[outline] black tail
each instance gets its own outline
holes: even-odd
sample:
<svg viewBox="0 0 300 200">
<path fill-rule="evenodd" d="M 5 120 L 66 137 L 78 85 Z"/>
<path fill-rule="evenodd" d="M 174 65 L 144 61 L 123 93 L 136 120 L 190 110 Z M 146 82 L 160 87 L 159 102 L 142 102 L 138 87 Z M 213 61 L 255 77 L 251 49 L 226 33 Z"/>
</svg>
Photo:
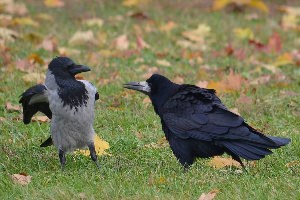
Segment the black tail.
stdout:
<svg viewBox="0 0 300 200">
<path fill-rule="evenodd" d="M 44 147 L 51 146 L 53 143 L 52 138 L 50 137 L 40 145 L 40 147 Z"/>
<path fill-rule="evenodd" d="M 253 141 L 242 140 L 228 141 L 223 141 L 222 144 L 227 148 L 230 153 L 238 156 L 243 158 L 247 160 L 258 160 L 265 157 L 265 156 L 270 154 L 273 152 L 272 151 L 268 149 L 275 149 L 288 144 L 290 141 L 290 139 L 270 136 L 264 136 L 268 138 L 266 142 L 264 144 L 263 140 L 255 142 Z M 270 145 L 270 140 L 274 143 Z"/>
</svg>

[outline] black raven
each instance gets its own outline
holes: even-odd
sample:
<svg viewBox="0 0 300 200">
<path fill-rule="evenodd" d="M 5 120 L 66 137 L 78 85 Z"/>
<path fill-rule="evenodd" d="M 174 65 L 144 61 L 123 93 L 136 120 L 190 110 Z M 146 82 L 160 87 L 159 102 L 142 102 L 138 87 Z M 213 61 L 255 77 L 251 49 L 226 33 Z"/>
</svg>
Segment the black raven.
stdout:
<svg viewBox="0 0 300 200">
<path fill-rule="evenodd" d="M 206 158 L 227 153 L 244 167 L 240 157 L 249 160 L 258 160 L 273 152 L 268 149 L 273 149 L 278 148 L 289 143 L 291 139 L 264 135 L 253 128 L 245 122 L 243 118 L 229 111 L 215 94 L 215 90 L 200 88 L 196 86 L 185 84 L 179 85 L 172 82 L 162 75 L 154 74 L 148 80 L 141 82 L 130 82 L 124 85 L 125 88 L 139 91 L 148 95 L 152 102 L 155 111 L 161 119 L 162 128 L 174 154 L 181 164 L 186 168 L 193 164 L 197 157 Z"/>
<path fill-rule="evenodd" d="M 60 162 L 63 170 L 66 160 L 64 153 L 88 146 L 92 160 L 100 167 L 98 163 L 94 145 L 94 131 L 93 127 L 94 119 L 94 108 L 95 102 L 99 97 L 97 90 L 91 83 L 85 80 L 76 80 L 75 75 L 82 72 L 90 71 L 89 67 L 82 65 L 75 64 L 70 58 L 64 57 L 56 57 L 50 62 L 46 76 L 45 83 L 36 85 L 26 90 L 21 96 L 20 103 L 22 103 L 23 109 L 23 122 L 26 124 L 30 123 L 32 116 L 39 111 L 43 113 L 51 119 L 51 129 L 50 127 L 51 136 L 40 147 L 45 147 L 54 144 L 58 150 Z"/>
</svg>

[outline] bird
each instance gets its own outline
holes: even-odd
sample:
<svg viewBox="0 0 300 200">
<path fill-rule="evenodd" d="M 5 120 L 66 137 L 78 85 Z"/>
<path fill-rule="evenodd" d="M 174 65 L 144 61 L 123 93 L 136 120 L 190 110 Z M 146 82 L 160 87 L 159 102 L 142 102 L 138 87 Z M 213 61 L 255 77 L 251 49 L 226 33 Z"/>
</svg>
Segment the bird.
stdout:
<svg viewBox="0 0 300 200">
<path fill-rule="evenodd" d="M 95 101 L 99 99 L 99 94 L 94 86 L 89 82 L 85 80 L 76 80 L 75 75 L 84 72 L 92 70 L 87 66 L 74 63 L 74 61 L 67 57 L 56 57 L 49 63 L 44 84 L 35 85 L 26 90 L 20 97 L 19 103 L 21 103 L 23 108 L 23 120 L 24 124 L 29 124 L 33 115 L 39 111 L 43 113 L 49 118 L 51 119 L 50 126 L 50 130 L 51 136 L 39 146 L 44 147 L 54 144 L 58 152 L 61 168 L 63 171 L 66 161 L 65 153 L 75 151 L 73 150 L 88 147 L 90 152 L 91 159 L 95 162 L 98 168 L 100 168 L 97 158 L 94 142 L 94 136 L 95 134 L 93 126 L 95 115 Z"/>
<path fill-rule="evenodd" d="M 290 138 L 285 138 L 265 135 L 252 127 L 240 116 L 232 112 L 222 103 L 215 90 L 202 88 L 188 84 L 178 84 L 174 83 L 167 78 L 159 74 L 153 74 L 150 78 L 145 81 L 139 82 L 130 82 L 123 85 L 124 88 L 139 91 L 149 96 L 156 114 L 160 117 L 163 131 L 173 153 L 184 169 L 188 169 L 194 163 L 197 158 L 208 158 L 221 155 L 227 153 L 245 169 L 244 165 L 241 158 L 248 160 L 259 160 L 272 153 L 271 149 L 275 149 L 290 143 Z"/>
</svg>

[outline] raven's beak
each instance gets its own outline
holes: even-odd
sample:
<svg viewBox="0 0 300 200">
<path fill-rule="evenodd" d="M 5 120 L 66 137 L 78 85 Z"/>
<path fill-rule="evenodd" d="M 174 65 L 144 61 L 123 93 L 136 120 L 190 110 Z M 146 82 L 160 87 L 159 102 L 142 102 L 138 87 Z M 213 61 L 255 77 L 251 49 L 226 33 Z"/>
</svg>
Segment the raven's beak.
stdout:
<svg viewBox="0 0 300 200">
<path fill-rule="evenodd" d="M 146 94 L 149 94 L 151 92 L 151 88 L 147 82 L 145 81 L 141 82 L 130 82 L 123 85 L 124 88 L 130 89 L 142 92 Z"/>
<path fill-rule="evenodd" d="M 73 65 L 70 69 L 69 67 L 69 71 L 74 75 L 75 75 L 82 72 L 86 72 L 92 70 L 88 67 L 83 65 Z"/>
</svg>

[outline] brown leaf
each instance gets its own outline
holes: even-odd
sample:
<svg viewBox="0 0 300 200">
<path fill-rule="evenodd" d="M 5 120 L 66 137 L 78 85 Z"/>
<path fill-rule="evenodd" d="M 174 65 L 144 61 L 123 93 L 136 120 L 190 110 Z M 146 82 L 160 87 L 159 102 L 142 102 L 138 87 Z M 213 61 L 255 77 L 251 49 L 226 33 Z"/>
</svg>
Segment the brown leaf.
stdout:
<svg viewBox="0 0 300 200">
<path fill-rule="evenodd" d="M 23 59 L 15 61 L 14 65 L 16 66 L 16 70 L 17 69 L 24 72 L 32 72 L 34 70 L 35 66 L 26 58 L 24 59 Z"/>
<path fill-rule="evenodd" d="M 17 111 L 21 111 L 22 109 L 19 105 L 15 105 L 10 102 L 6 102 L 5 105 L 6 110 L 12 112 Z"/>
<path fill-rule="evenodd" d="M 149 97 L 145 97 L 142 102 L 144 104 L 151 104 L 151 101 Z"/>
<path fill-rule="evenodd" d="M 138 20 L 148 20 L 149 18 L 145 13 L 141 12 L 138 12 L 131 14 L 130 17 Z"/>
<path fill-rule="evenodd" d="M 254 102 L 253 101 L 252 98 L 249 97 L 244 94 L 241 94 L 240 96 L 236 101 L 237 104 L 240 104 L 244 106 L 247 105 L 245 106 L 250 105 Z"/>
<path fill-rule="evenodd" d="M 196 83 L 196 87 L 197 86 L 201 88 L 207 88 L 208 84 L 208 81 L 199 81 Z"/>
<path fill-rule="evenodd" d="M 144 147 L 149 148 L 156 148 L 154 149 L 160 148 L 164 148 L 169 146 L 169 144 L 165 137 L 163 137 L 160 139 L 155 143 L 152 142 L 152 143 L 144 145 Z"/>
<path fill-rule="evenodd" d="M 144 41 L 142 37 L 138 36 L 136 37 L 136 41 L 138 49 L 150 48 L 150 45 Z"/>
<path fill-rule="evenodd" d="M 156 63 L 161 66 L 168 67 L 172 66 L 170 65 L 172 64 L 168 61 L 163 59 L 158 59 L 160 60 L 156 60 Z"/>
<path fill-rule="evenodd" d="M 86 31 L 77 31 L 69 40 L 69 44 L 72 45 L 80 45 L 91 44 L 95 44 L 96 42 L 96 38 L 95 40 L 94 33 L 90 30 Z"/>
<path fill-rule="evenodd" d="M 151 74 L 158 73 L 159 73 L 159 69 L 156 67 L 150 67 L 146 65 L 141 65 L 139 69 L 142 70 L 146 70 L 146 73 L 142 75 L 143 80 L 144 79 L 147 79 L 153 75 Z"/>
<path fill-rule="evenodd" d="M 184 79 L 183 76 L 177 76 L 173 79 L 173 83 L 174 82 L 178 84 L 183 84 L 184 83 Z"/>
<path fill-rule="evenodd" d="M 46 50 L 46 51 L 55 52 L 53 51 L 57 50 L 57 40 L 51 37 L 47 38 L 45 38 L 39 46 L 38 44 L 38 48 L 42 48 Z"/>
<path fill-rule="evenodd" d="M 116 49 L 121 50 L 127 50 L 129 46 L 129 42 L 126 34 L 124 34 L 119 36 L 114 40 L 113 44 L 114 43 Z"/>
<path fill-rule="evenodd" d="M 169 32 L 178 26 L 177 25 L 175 22 L 171 21 L 170 21 L 168 22 L 167 23 L 160 26 L 159 29 L 160 31 L 165 32 Z"/>
<path fill-rule="evenodd" d="M 31 181 L 31 179 L 32 177 L 23 173 L 19 173 L 21 174 L 15 174 L 11 175 L 12 181 L 17 184 L 24 185 L 26 185 L 30 183 Z"/>
<path fill-rule="evenodd" d="M 30 62 L 34 64 L 35 63 L 39 63 L 37 64 L 43 65 L 44 64 L 44 60 L 37 54 L 33 53 L 31 54 L 27 57 Z"/>
<path fill-rule="evenodd" d="M 14 15 L 21 15 L 19 16 L 27 14 L 27 12 L 28 12 L 25 4 L 21 3 L 17 3 L 13 1 L 10 1 L 10 3 L 6 4 L 5 9 L 6 12 Z"/>
<path fill-rule="evenodd" d="M 12 42 L 17 38 L 19 37 L 19 34 L 16 32 L 10 29 L 5 28 L 1 27 L 0 28 L 0 39 L 4 39 L 3 40 L 8 42 Z"/>
<path fill-rule="evenodd" d="M 202 193 L 198 200 L 210 200 L 214 199 L 217 193 L 220 192 L 218 189 L 215 189 L 213 190 L 206 194 L 207 193 Z"/>
<path fill-rule="evenodd" d="M 271 79 L 271 76 L 269 75 L 265 75 L 261 76 L 251 81 L 250 80 L 250 85 L 259 85 L 268 83 Z"/>
<path fill-rule="evenodd" d="M 237 115 L 240 115 L 238 108 L 233 108 L 229 109 L 231 112 Z"/>
<path fill-rule="evenodd" d="M 214 156 L 210 162 L 207 164 L 210 166 L 215 167 L 213 168 L 219 169 L 221 168 L 233 166 L 239 168 L 241 167 L 240 163 L 231 158 L 223 158 L 219 156 Z"/>
<path fill-rule="evenodd" d="M 23 80 L 26 84 L 31 83 L 43 83 L 45 79 L 45 75 L 40 73 L 36 73 L 32 72 L 33 73 L 29 73 L 23 76 L 22 78 Z"/>
</svg>

